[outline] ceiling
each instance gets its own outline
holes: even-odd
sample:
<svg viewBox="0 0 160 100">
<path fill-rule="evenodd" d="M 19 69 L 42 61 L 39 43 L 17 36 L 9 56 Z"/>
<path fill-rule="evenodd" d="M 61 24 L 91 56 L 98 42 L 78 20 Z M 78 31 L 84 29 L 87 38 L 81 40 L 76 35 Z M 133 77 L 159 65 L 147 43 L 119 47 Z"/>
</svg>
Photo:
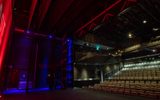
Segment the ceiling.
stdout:
<svg viewBox="0 0 160 100">
<path fill-rule="evenodd" d="M 128 8 L 118 14 L 117 16 L 107 23 L 103 23 L 103 24 L 99 29 L 95 31 L 95 34 L 105 37 L 105 40 L 110 43 L 110 42 L 113 44 L 109 44 L 107 45 L 112 45 L 114 46 L 122 49 L 139 43 L 141 44 L 147 42 L 148 42 L 152 39 L 153 39 L 157 36 L 159 36 L 160 30 L 159 31 L 160 25 L 160 9 L 159 11 L 160 5 L 160 1 L 158 0 L 139 0 L 136 5 L 128 7 Z M 130 39 L 127 35 L 132 34 L 132 36 Z"/>
<path fill-rule="evenodd" d="M 148 52 L 144 54 L 146 54 L 154 49 L 159 50 L 159 43 L 151 45 L 149 43 L 159 40 L 160 26 L 160 0 L 14 0 L 14 7 L 13 12 L 14 12 L 13 16 L 14 22 L 13 21 L 14 26 L 24 30 L 28 29 L 34 32 L 47 35 L 49 34 L 53 34 L 59 37 L 71 36 L 75 39 L 83 39 L 87 34 L 91 34 L 95 36 L 97 40 L 101 40 L 103 42 L 96 42 L 112 48 L 114 49 L 105 52 L 109 55 L 113 55 L 118 54 L 118 49 L 124 52 L 120 52 L 127 55 L 131 52 L 133 56 L 135 52 Z M 131 47 L 138 44 L 141 45 L 133 50 L 130 50 Z M 87 54 L 89 49 L 85 49 L 88 51 L 81 50 Z M 129 53 L 125 51 L 129 50 Z M 85 46 L 85 48 L 89 47 Z M 103 52 L 104 54 L 104 49 Z"/>
<path fill-rule="evenodd" d="M 14 0 L 14 24 L 15 26 L 26 30 L 27 29 L 29 29 L 35 32 L 46 34 L 53 34 L 59 37 L 62 37 L 66 35 L 73 35 L 74 32 L 80 27 L 88 21 L 90 20 L 102 11 L 108 6 L 113 3 L 114 0 L 77 0 L 79 1 L 75 0 Z"/>
</svg>

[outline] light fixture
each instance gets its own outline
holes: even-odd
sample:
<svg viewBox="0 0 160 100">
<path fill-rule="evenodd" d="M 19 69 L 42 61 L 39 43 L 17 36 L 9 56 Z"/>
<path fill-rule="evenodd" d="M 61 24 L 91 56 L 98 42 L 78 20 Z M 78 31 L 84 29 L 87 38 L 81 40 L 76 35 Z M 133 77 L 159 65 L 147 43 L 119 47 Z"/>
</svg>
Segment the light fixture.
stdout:
<svg viewBox="0 0 160 100">
<path fill-rule="evenodd" d="M 143 24 L 146 24 L 148 22 L 145 20 L 143 20 Z"/>
<path fill-rule="evenodd" d="M 133 35 L 130 31 L 128 34 L 128 38 L 133 38 Z"/>
<path fill-rule="evenodd" d="M 51 39 L 54 37 L 52 35 L 48 35 L 48 38 Z"/>
<path fill-rule="evenodd" d="M 156 31 L 160 30 L 158 29 L 160 28 L 154 28 L 151 30 Z"/>
<path fill-rule="evenodd" d="M 155 48 L 154 50 L 153 48 L 152 52 L 156 52 Z"/>
<path fill-rule="evenodd" d="M 89 46 L 89 43 L 86 43 L 87 46 Z"/>
<path fill-rule="evenodd" d="M 96 47 L 97 52 L 100 48 L 100 46 L 98 44 Z"/>
<path fill-rule="evenodd" d="M 48 74 L 48 78 L 49 77 L 52 75 Z"/>
<path fill-rule="evenodd" d="M 31 31 L 27 29 L 26 32 L 27 34 L 31 33 Z"/>
<path fill-rule="evenodd" d="M 67 42 L 70 42 L 70 39 L 67 39 Z"/>
</svg>

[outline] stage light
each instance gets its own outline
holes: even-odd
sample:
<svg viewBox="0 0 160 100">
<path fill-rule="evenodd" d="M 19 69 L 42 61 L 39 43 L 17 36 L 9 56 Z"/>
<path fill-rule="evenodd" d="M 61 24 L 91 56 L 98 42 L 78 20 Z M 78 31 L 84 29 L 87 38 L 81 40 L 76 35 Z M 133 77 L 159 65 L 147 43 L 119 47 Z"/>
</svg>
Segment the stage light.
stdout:
<svg viewBox="0 0 160 100">
<path fill-rule="evenodd" d="M 70 42 L 70 39 L 67 39 L 67 42 Z"/>
<path fill-rule="evenodd" d="M 51 39 L 54 37 L 52 35 L 48 35 L 48 38 Z"/>
<path fill-rule="evenodd" d="M 73 53 L 72 48 L 72 44 L 73 40 L 69 38 L 67 40 L 67 66 L 66 71 L 67 69 L 66 77 L 67 81 L 66 79 L 68 87 L 72 87 L 72 84 L 73 74 L 71 74 L 73 70 L 72 61 L 73 63 L 72 56 L 72 51 Z"/>
<path fill-rule="evenodd" d="M 27 35 L 28 34 L 32 32 L 30 30 L 26 30 Z"/>
<path fill-rule="evenodd" d="M 128 34 L 128 38 L 133 38 L 133 35 L 130 31 Z"/>
<path fill-rule="evenodd" d="M 89 43 L 86 43 L 86 46 L 89 46 Z"/>
<path fill-rule="evenodd" d="M 155 48 L 154 50 L 153 48 L 152 52 L 156 52 Z"/>
<path fill-rule="evenodd" d="M 146 24 L 148 22 L 145 20 L 143 20 L 143 24 Z"/>
<path fill-rule="evenodd" d="M 48 74 L 48 78 L 49 77 L 52 75 Z"/>
<path fill-rule="evenodd" d="M 96 47 L 97 52 L 100 48 L 100 46 L 98 44 Z"/>
</svg>

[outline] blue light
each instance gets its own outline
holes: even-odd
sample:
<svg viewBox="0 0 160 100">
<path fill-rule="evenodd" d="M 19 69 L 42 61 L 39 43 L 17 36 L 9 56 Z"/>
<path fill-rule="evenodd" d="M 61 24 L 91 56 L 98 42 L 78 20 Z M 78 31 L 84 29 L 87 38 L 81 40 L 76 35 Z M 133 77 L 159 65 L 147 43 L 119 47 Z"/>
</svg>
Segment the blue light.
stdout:
<svg viewBox="0 0 160 100">
<path fill-rule="evenodd" d="M 51 39 L 54 37 L 51 35 L 49 35 L 48 38 Z"/>
<path fill-rule="evenodd" d="M 73 68 L 72 63 L 73 62 L 72 57 L 72 40 L 71 39 L 67 39 L 67 62 L 66 71 L 67 71 L 66 75 L 67 85 L 68 87 L 72 87 L 73 80 L 72 82 L 73 78 L 72 80 L 73 77 L 73 73 L 72 75 Z"/>
<path fill-rule="evenodd" d="M 31 48 L 33 43 L 31 39 L 29 39 L 26 37 L 22 37 L 16 41 L 16 45 L 17 43 L 19 45 L 21 50 L 20 51 L 22 52 L 18 52 L 18 54 L 16 60 L 15 59 L 16 64 L 24 65 L 29 66 L 30 57 L 29 52 L 30 54 L 30 49 L 28 48 Z M 20 81 L 24 80 L 22 81 L 27 80 L 25 75 L 25 77 L 24 77 L 21 75 L 26 74 L 27 76 L 27 72 L 24 70 L 25 71 L 21 70 L 20 71 L 18 77 L 18 83 L 20 83 Z M 21 88 L 20 84 L 19 86 L 18 84 L 18 88 Z"/>
<path fill-rule="evenodd" d="M 72 74 L 70 73 L 67 74 L 67 79 L 72 79 Z"/>
<path fill-rule="evenodd" d="M 58 88 L 58 90 L 62 88 L 62 86 L 61 85 L 57 85 L 56 88 L 57 90 Z"/>
<path fill-rule="evenodd" d="M 67 42 L 70 42 L 70 39 L 67 39 Z"/>
<path fill-rule="evenodd" d="M 72 52 L 68 52 L 67 57 L 68 55 L 68 59 L 72 54 Z"/>
<path fill-rule="evenodd" d="M 48 91 L 49 90 L 48 86 L 47 88 L 40 88 L 30 89 L 29 92 L 37 92 L 44 91 Z"/>
<path fill-rule="evenodd" d="M 27 92 L 25 91 L 27 90 L 23 89 L 11 88 L 13 89 L 6 90 L 2 93 L 5 94 L 19 94 Z M 29 89 L 28 92 L 34 92 L 47 91 L 50 89 L 48 88 L 36 88 L 34 89 Z"/>
<path fill-rule="evenodd" d="M 72 39 L 67 39 L 68 45 L 72 46 Z"/>
<path fill-rule="evenodd" d="M 72 59 L 73 58 L 69 57 L 68 58 L 67 64 L 68 64 L 72 63 Z"/>
<path fill-rule="evenodd" d="M 48 58 L 47 56 L 44 60 L 43 65 L 43 69 L 41 71 L 40 78 L 41 76 L 40 82 L 40 86 L 43 87 L 47 86 L 48 85 L 46 81 L 46 77 L 48 76 Z"/>
<path fill-rule="evenodd" d="M 23 89 L 24 90 L 20 89 L 16 89 L 12 88 L 14 89 L 7 90 L 2 93 L 5 94 L 15 94 L 24 93 L 27 92 Z"/>
<path fill-rule="evenodd" d="M 67 66 L 67 71 L 72 71 L 72 66 L 70 65 Z"/>
</svg>

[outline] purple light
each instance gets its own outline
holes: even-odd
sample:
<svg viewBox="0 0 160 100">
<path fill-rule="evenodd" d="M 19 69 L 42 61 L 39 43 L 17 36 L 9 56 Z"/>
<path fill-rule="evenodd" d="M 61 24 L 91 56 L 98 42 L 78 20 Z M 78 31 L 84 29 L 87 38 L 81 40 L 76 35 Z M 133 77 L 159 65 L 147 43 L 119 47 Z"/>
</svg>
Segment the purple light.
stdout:
<svg viewBox="0 0 160 100">
<path fill-rule="evenodd" d="M 71 39 L 67 39 L 67 42 L 71 41 L 69 40 Z"/>
<path fill-rule="evenodd" d="M 51 35 L 49 35 L 48 38 L 51 39 L 54 37 Z"/>
<path fill-rule="evenodd" d="M 24 78 L 27 76 L 24 74 L 21 76 Z"/>
<path fill-rule="evenodd" d="M 27 35 L 28 34 L 32 32 L 29 30 L 26 31 Z"/>
</svg>

